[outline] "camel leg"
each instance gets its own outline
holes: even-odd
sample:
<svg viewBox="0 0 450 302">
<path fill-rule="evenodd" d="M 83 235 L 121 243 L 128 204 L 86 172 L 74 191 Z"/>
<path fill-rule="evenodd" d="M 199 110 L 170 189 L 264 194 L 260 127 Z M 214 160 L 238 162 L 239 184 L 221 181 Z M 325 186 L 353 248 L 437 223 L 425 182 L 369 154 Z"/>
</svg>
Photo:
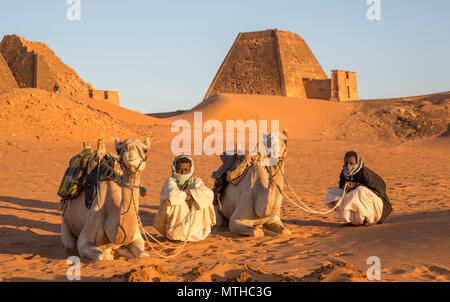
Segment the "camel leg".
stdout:
<svg viewBox="0 0 450 302">
<path fill-rule="evenodd" d="M 129 259 L 134 258 L 135 258 L 133 254 L 131 253 L 130 249 L 124 246 L 122 246 L 114 250 L 117 251 L 119 255 Z"/>
<path fill-rule="evenodd" d="M 285 227 L 281 221 L 280 217 L 277 215 L 272 218 L 267 222 L 264 225 L 267 229 L 278 233 L 285 234 L 291 234 L 292 232 L 286 227 Z"/>
<path fill-rule="evenodd" d="M 72 233 L 69 228 L 63 220 L 61 226 L 61 239 L 63 244 L 66 249 L 67 254 L 70 256 L 74 255 L 78 255 L 77 246 L 77 239 Z"/>
<path fill-rule="evenodd" d="M 111 254 L 109 249 L 104 250 L 97 246 L 93 243 L 88 240 L 85 232 L 83 230 L 78 239 L 77 244 L 78 251 L 80 255 L 80 256 L 85 257 L 96 260 L 113 260 L 113 256 Z"/>
<path fill-rule="evenodd" d="M 220 228 L 223 228 L 228 227 L 228 220 L 224 217 L 220 211 L 220 210 L 218 205 L 214 205 L 214 209 L 216 218 L 216 226 Z"/>
<path fill-rule="evenodd" d="M 149 254 L 145 252 L 145 243 L 143 239 L 140 231 L 138 227 L 136 230 L 135 237 L 135 239 L 128 247 L 132 254 L 135 258 L 148 257 L 149 257 Z"/>
<path fill-rule="evenodd" d="M 233 215 L 230 219 L 229 223 L 230 231 L 237 234 L 244 235 L 252 237 L 264 237 L 264 232 L 261 228 L 257 227 L 255 227 L 252 220 L 244 219 L 237 219 L 234 213 Z"/>
</svg>

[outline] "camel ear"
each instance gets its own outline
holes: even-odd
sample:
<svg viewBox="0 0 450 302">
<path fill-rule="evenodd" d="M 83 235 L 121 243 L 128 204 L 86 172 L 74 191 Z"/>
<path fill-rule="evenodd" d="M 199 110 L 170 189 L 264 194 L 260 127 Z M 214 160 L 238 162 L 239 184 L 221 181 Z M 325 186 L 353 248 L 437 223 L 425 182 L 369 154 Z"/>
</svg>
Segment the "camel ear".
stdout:
<svg viewBox="0 0 450 302">
<path fill-rule="evenodd" d="M 149 149 L 150 151 L 150 140 L 147 136 L 145 139 L 145 143 L 148 151 Z"/>
<path fill-rule="evenodd" d="M 114 140 L 114 144 L 117 154 L 120 154 L 120 148 L 119 148 L 122 143 L 119 138 L 116 137 Z"/>
</svg>

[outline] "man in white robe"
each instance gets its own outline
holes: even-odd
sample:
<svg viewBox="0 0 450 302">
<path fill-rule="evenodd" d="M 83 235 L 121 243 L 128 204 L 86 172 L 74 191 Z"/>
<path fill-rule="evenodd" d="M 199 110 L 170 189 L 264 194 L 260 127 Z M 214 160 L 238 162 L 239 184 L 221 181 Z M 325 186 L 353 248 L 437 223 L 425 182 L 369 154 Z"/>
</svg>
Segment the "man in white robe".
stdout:
<svg viewBox="0 0 450 302">
<path fill-rule="evenodd" d="M 215 225 L 216 219 L 213 204 L 214 195 L 212 190 L 207 187 L 200 178 L 193 176 L 194 172 L 194 162 L 189 156 L 180 156 L 174 159 L 172 166 L 172 176 L 167 179 L 163 186 L 160 197 L 160 208 L 153 222 L 154 227 L 163 235 L 170 240 L 181 241 L 198 241 L 203 240 L 211 233 L 211 226 Z"/>
<path fill-rule="evenodd" d="M 356 225 L 363 225 L 380 224 L 389 216 L 392 211 L 392 207 L 386 192 L 386 184 L 380 176 L 365 166 L 362 160 L 357 153 L 353 151 L 348 151 L 344 158 L 344 165 L 340 177 L 339 188 L 331 188 L 327 194 L 325 200 L 326 205 L 333 207 L 343 194 L 345 185 L 347 185 L 347 190 L 346 195 L 337 209 L 338 220 Z"/>
</svg>

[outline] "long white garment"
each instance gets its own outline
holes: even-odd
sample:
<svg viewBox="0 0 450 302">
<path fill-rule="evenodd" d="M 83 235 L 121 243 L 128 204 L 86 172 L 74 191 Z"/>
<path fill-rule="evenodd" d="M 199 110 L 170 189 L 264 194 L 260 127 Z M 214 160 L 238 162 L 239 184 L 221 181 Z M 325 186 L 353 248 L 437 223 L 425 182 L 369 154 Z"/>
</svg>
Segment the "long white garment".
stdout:
<svg viewBox="0 0 450 302">
<path fill-rule="evenodd" d="M 216 219 L 213 204 L 214 193 L 206 186 L 200 178 L 193 177 L 191 184 L 186 188 L 192 196 L 193 201 L 186 201 L 187 194 L 179 189 L 174 178 L 170 176 L 163 186 L 160 197 L 160 208 L 154 219 L 153 225 L 159 232 L 167 238 L 172 240 L 189 241 L 199 241 L 205 239 L 211 231 L 211 226 L 216 224 Z"/>
<path fill-rule="evenodd" d="M 359 186 L 346 194 L 340 206 L 336 210 L 338 214 L 338 219 L 341 221 L 357 225 L 361 225 L 365 222 L 371 224 L 378 222 L 382 215 L 383 203 L 380 197 L 379 197 L 373 192 L 365 186 Z M 327 193 L 324 203 L 328 205 L 339 200 L 343 193 L 343 189 L 337 188 L 331 188 Z"/>
</svg>

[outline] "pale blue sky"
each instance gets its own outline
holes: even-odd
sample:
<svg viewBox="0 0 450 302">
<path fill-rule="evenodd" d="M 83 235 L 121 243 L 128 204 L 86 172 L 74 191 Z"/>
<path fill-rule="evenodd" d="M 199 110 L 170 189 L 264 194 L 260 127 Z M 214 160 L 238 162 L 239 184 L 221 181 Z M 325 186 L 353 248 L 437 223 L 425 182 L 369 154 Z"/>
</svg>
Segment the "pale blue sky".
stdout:
<svg viewBox="0 0 450 302">
<path fill-rule="evenodd" d="M 450 0 L 381 0 L 381 21 L 370 21 L 365 17 L 368 6 L 365 0 L 294 0 L 154 1 L 81 0 L 81 21 L 67 21 L 66 12 L 69 7 L 65 0 L 0 0 L 0 34 L 18 34 L 29 40 L 46 42 L 64 62 L 74 68 L 85 81 L 90 82 L 98 89 L 120 90 L 121 106 L 147 113 L 191 108 L 203 99 L 207 89 L 238 33 L 276 28 L 295 32 L 304 38 L 327 74 L 333 69 L 348 69 L 357 71 L 360 98 L 383 98 L 423 94 L 450 90 Z"/>
</svg>

